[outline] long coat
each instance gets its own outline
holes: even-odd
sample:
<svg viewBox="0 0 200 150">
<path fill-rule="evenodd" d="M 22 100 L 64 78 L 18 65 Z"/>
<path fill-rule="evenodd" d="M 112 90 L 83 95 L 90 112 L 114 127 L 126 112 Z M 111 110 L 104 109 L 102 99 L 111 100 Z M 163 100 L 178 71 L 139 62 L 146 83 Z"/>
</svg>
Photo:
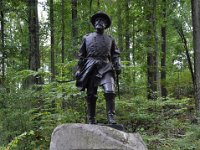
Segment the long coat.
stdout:
<svg viewBox="0 0 200 150">
<path fill-rule="evenodd" d="M 119 49 L 117 49 L 114 39 L 112 37 L 105 34 L 99 34 L 95 32 L 86 35 L 83 37 L 83 41 L 80 49 L 79 56 L 78 69 L 80 72 L 77 77 L 76 84 L 79 90 L 85 90 L 86 87 L 87 89 L 88 84 L 92 79 L 94 83 L 94 86 L 98 86 L 101 82 L 100 82 L 105 73 L 109 72 L 113 72 L 114 75 L 114 70 L 118 67 L 120 59 L 119 58 L 120 53 Z"/>
</svg>

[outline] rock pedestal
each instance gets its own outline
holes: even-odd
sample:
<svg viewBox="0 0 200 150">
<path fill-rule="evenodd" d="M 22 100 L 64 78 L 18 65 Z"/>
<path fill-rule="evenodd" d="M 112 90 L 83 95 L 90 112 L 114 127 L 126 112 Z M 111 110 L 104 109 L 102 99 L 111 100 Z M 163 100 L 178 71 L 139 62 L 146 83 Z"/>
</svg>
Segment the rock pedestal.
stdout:
<svg viewBox="0 0 200 150">
<path fill-rule="evenodd" d="M 138 133 L 126 133 L 122 131 L 117 130 L 110 127 L 104 126 L 93 125 L 85 124 L 62 124 L 64 125 L 60 125 L 55 128 L 52 134 L 50 146 L 50 150 L 74 150 L 81 149 L 88 150 L 93 149 L 104 150 L 108 149 L 117 150 L 147 150 L 147 148 L 144 143 L 142 139 Z"/>
</svg>

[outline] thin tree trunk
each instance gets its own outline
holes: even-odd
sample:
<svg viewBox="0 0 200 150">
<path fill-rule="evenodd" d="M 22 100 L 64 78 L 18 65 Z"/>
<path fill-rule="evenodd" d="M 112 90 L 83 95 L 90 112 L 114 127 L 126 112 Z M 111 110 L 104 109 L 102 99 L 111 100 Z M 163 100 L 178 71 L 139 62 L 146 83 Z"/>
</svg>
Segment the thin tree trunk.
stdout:
<svg viewBox="0 0 200 150">
<path fill-rule="evenodd" d="M 65 9 L 64 4 L 65 6 L 64 0 L 62 0 L 62 38 L 61 36 L 62 44 L 61 57 L 61 62 L 64 63 L 65 55 L 64 47 L 65 49 L 64 45 L 65 47 L 64 43 L 65 44 L 64 40 L 65 26 L 64 20 L 65 18 L 65 14 L 64 16 L 65 12 Z"/>
<path fill-rule="evenodd" d="M 97 0 L 97 9 L 100 10 L 100 0 Z"/>
<path fill-rule="evenodd" d="M 5 41 L 4 26 L 4 13 L 2 9 L 1 9 L 1 13 L 0 11 L 1 15 L 1 51 L 2 57 L 1 55 L 2 59 L 2 63 L 1 61 L 2 69 L 1 68 L 2 73 L 2 78 L 0 80 L 0 84 L 4 85 L 3 84 L 5 79 L 5 54 L 4 50 L 5 46 Z M 4 8 L 3 7 L 3 1 L 1 0 L 0 4 L 1 8 Z"/>
<path fill-rule="evenodd" d="M 39 26 L 38 19 L 37 2 L 38 4 L 37 0 L 27 0 L 29 12 L 29 20 L 28 18 L 29 26 L 29 69 L 31 70 L 38 71 L 38 70 L 40 67 L 40 61 L 39 44 Z M 41 78 L 40 78 L 37 76 L 33 77 L 30 77 L 29 82 L 29 84 L 37 84 L 41 83 Z"/>
<path fill-rule="evenodd" d="M 135 65 L 135 32 L 136 34 L 135 29 L 135 23 L 133 18 L 132 25 L 132 31 L 133 29 L 132 34 L 132 64 Z"/>
<path fill-rule="evenodd" d="M 126 54 L 125 57 L 126 55 L 126 60 L 130 60 L 130 22 L 129 7 L 129 0 L 126 0 L 125 5 L 125 17 L 126 23 L 125 27 L 126 25 L 125 32 L 125 42 Z"/>
<path fill-rule="evenodd" d="M 78 30 L 77 25 L 77 0 L 72 0 L 71 3 L 72 1 L 71 7 L 72 5 L 72 45 L 75 49 L 77 45 Z"/>
<path fill-rule="evenodd" d="M 21 22 L 21 20 L 18 20 L 17 25 L 18 27 L 16 28 L 19 28 L 19 34 L 21 35 L 20 37 L 20 41 L 22 46 L 21 47 L 22 49 L 20 55 L 20 59 L 22 66 L 23 69 L 27 69 L 28 67 L 28 62 L 27 64 L 28 60 L 27 45 L 27 41 L 28 35 L 24 32 L 22 28 L 23 28 Z"/>
<path fill-rule="evenodd" d="M 195 81 L 194 87 L 195 91 L 195 95 L 196 109 L 196 114 L 199 118 L 200 112 L 200 68 L 199 70 L 200 66 L 200 0 L 191 0 L 192 11 L 192 15 L 193 31 L 193 38 L 194 56 L 194 63 Z"/>
<path fill-rule="evenodd" d="M 117 15 L 118 13 L 117 18 L 117 23 L 118 37 L 118 42 L 119 48 L 121 51 L 122 53 L 123 49 L 123 45 L 122 30 L 122 20 L 121 16 L 122 12 L 121 4 L 117 3 Z"/>
<path fill-rule="evenodd" d="M 131 63 L 134 67 L 135 65 L 135 18 L 133 15 L 132 24 L 132 50 L 131 55 L 132 53 L 132 59 L 130 56 L 131 60 Z M 134 94 L 135 94 L 134 90 L 135 92 L 135 84 L 136 78 L 136 74 L 135 70 L 132 74 L 132 85 L 134 85 L 133 90 Z"/>
<path fill-rule="evenodd" d="M 188 45 L 187 42 L 187 41 L 184 34 L 182 27 L 181 25 L 177 30 L 178 33 L 181 38 L 182 41 L 184 45 L 186 56 L 187 57 L 188 65 L 191 75 L 193 83 L 194 86 L 195 80 L 193 68 L 192 62 L 190 58 L 189 49 L 187 45 Z"/>
<path fill-rule="evenodd" d="M 91 15 L 92 12 L 92 4 L 93 0 L 90 0 L 89 3 L 89 11 L 90 17 L 92 14 Z M 89 33 L 91 30 L 91 25 L 89 23 Z"/>
<path fill-rule="evenodd" d="M 91 17 L 92 9 L 92 4 L 93 0 L 90 0 L 89 7 L 89 11 Z"/>
<path fill-rule="evenodd" d="M 162 14 L 164 22 L 163 20 L 163 24 L 161 28 L 161 34 L 162 42 L 161 49 L 162 47 L 161 60 L 161 95 L 162 97 L 166 97 L 167 96 L 166 81 L 166 0 L 162 0 L 163 4 Z"/>
<path fill-rule="evenodd" d="M 54 58 L 55 53 L 53 52 L 55 52 L 54 47 L 55 49 L 54 36 L 54 11 L 53 4 L 53 0 L 50 0 L 50 21 L 51 35 L 51 74 L 52 72 L 51 80 L 53 81 L 55 78 L 55 56 Z"/>
</svg>

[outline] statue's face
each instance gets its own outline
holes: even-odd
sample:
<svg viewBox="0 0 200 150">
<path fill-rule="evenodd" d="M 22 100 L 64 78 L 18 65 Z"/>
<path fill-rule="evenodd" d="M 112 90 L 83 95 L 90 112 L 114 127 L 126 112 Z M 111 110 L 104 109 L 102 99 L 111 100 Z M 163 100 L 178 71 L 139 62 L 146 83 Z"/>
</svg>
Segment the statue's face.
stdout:
<svg viewBox="0 0 200 150">
<path fill-rule="evenodd" d="M 104 30 L 106 27 L 106 20 L 105 19 L 100 17 L 101 18 L 97 18 L 95 21 L 95 26 L 96 30 Z"/>
</svg>

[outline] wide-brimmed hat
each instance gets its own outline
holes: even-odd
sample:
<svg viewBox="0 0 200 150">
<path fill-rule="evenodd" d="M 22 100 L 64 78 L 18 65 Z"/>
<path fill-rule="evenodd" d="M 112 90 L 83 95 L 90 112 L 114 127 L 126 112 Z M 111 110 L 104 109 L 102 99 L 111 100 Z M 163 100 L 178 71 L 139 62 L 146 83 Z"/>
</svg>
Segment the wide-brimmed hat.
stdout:
<svg viewBox="0 0 200 150">
<path fill-rule="evenodd" d="M 111 24 L 111 20 L 109 16 L 103 12 L 97 12 L 97 13 L 93 15 L 90 19 L 91 22 L 94 27 L 95 27 L 95 22 L 96 18 L 97 18 L 101 17 L 105 19 L 107 23 L 105 28 L 109 28 Z"/>
</svg>

